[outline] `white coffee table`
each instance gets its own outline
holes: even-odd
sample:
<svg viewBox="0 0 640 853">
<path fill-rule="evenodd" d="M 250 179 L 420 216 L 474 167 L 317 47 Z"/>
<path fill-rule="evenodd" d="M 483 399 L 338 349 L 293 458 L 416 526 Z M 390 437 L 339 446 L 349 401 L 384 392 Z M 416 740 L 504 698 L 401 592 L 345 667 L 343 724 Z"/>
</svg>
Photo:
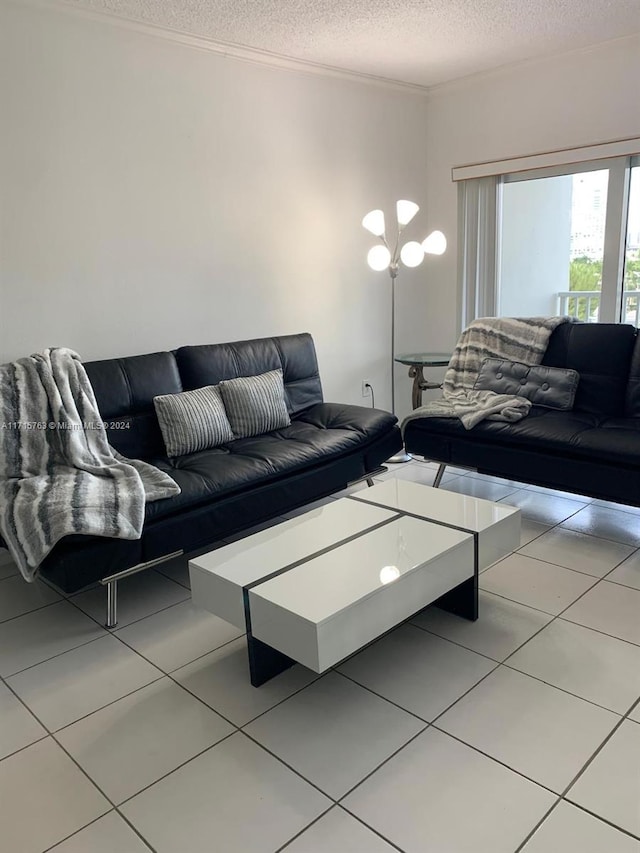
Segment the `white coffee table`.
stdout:
<svg viewBox="0 0 640 853">
<path fill-rule="evenodd" d="M 320 674 L 431 603 L 471 620 L 478 619 L 478 572 L 520 546 L 520 511 L 513 507 L 393 478 L 194 559 L 189 563 L 193 602 L 247 632 L 251 681 L 257 687 L 297 661 Z"/>
</svg>

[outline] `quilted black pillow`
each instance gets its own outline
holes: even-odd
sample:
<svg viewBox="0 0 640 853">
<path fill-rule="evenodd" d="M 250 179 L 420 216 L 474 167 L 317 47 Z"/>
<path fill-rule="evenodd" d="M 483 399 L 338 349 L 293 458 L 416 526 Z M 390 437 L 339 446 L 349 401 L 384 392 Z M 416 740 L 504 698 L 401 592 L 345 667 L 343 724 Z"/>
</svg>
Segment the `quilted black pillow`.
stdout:
<svg viewBox="0 0 640 853">
<path fill-rule="evenodd" d="M 484 358 L 479 373 L 474 385 L 474 390 L 486 390 L 502 394 L 509 394 L 525 397 L 535 405 L 560 410 L 571 410 L 573 406 L 579 379 L 579 373 L 572 369 L 548 367 L 541 365 L 533 365 L 496 358 Z"/>
</svg>

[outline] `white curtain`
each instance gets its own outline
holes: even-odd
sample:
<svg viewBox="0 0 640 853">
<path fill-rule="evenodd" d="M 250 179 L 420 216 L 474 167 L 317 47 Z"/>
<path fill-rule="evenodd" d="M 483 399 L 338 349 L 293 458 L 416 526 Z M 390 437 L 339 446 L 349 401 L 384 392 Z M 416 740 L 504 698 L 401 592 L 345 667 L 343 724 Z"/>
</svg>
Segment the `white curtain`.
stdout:
<svg viewBox="0 0 640 853">
<path fill-rule="evenodd" d="M 498 308 L 497 265 L 498 248 L 497 241 L 498 194 L 500 182 L 498 175 L 461 181 L 458 187 L 458 211 L 459 215 L 458 232 L 460 236 L 459 277 L 462 289 L 460 302 L 461 306 L 461 330 L 477 317 L 496 316 Z"/>
</svg>

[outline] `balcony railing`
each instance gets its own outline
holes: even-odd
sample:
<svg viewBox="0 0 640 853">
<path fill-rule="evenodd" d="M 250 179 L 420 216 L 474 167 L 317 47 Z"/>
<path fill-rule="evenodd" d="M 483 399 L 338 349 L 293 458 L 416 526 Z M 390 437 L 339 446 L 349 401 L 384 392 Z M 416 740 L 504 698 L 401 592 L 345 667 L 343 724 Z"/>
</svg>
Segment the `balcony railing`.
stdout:
<svg viewBox="0 0 640 853">
<path fill-rule="evenodd" d="M 601 291 L 563 291 L 558 293 L 559 314 L 565 316 L 571 316 L 586 322 L 599 322 Z M 623 303 L 622 322 L 631 324 L 640 327 L 640 290 L 623 290 Z"/>
</svg>

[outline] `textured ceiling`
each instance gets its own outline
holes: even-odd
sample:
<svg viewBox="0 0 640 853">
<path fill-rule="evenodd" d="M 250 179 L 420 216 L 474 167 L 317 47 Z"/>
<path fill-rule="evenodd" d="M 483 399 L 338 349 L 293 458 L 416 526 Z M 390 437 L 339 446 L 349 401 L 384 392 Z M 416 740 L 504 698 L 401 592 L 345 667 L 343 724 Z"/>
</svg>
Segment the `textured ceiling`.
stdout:
<svg viewBox="0 0 640 853">
<path fill-rule="evenodd" d="M 70 0 L 73 4 L 215 40 L 351 71 L 424 86 L 431 86 L 510 63 L 587 46 L 640 31 L 640 0 Z"/>
</svg>

